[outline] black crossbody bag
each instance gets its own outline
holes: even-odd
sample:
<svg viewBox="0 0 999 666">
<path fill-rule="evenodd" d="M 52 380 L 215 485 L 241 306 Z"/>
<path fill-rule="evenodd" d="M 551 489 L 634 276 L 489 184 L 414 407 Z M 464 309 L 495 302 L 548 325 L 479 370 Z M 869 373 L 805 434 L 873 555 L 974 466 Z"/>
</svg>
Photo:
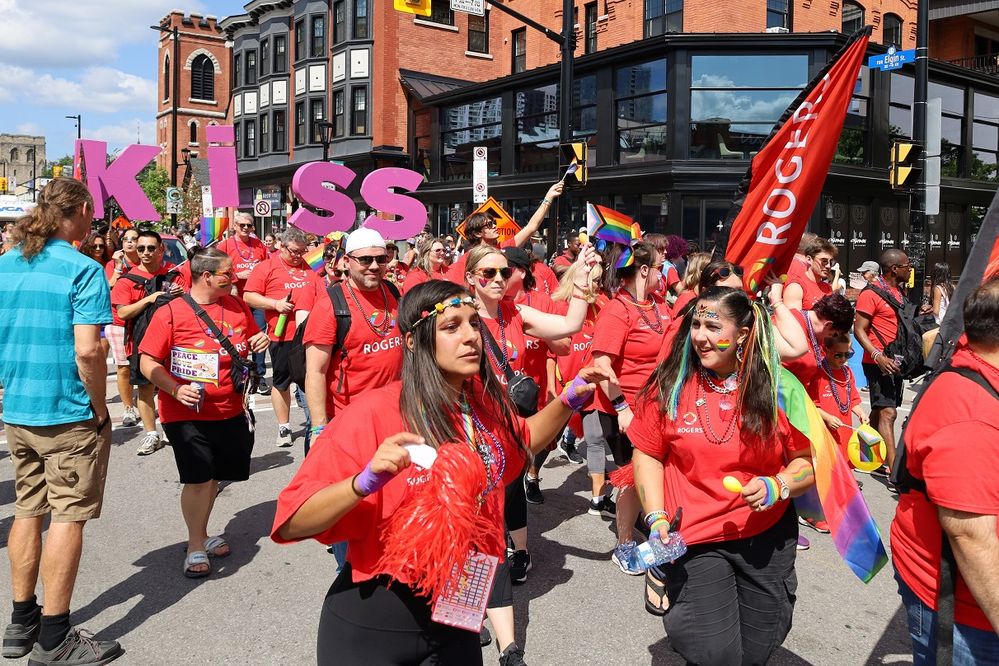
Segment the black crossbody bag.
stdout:
<svg viewBox="0 0 999 666">
<path fill-rule="evenodd" d="M 480 327 L 483 339 L 491 348 L 497 360 L 503 359 L 502 370 L 507 382 L 507 393 L 516 407 L 520 416 L 527 417 L 536 414 L 538 410 L 539 385 L 532 378 L 520 372 L 513 371 L 505 355 L 485 325 L 481 323 Z"/>
<path fill-rule="evenodd" d="M 185 293 L 182 298 L 209 329 L 215 339 L 229 355 L 231 360 L 230 374 L 234 390 L 244 398 L 244 405 L 246 404 L 249 387 L 260 380 L 255 365 L 252 361 L 244 360 L 230 340 L 223 333 L 207 313 L 190 295 Z"/>
</svg>

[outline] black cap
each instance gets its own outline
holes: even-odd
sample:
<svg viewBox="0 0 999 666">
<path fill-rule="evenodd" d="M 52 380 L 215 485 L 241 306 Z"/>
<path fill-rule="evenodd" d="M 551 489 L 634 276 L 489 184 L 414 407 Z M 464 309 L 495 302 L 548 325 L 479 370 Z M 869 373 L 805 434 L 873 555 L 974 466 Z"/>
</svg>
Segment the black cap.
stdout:
<svg viewBox="0 0 999 666">
<path fill-rule="evenodd" d="M 531 267 L 531 262 L 530 257 L 526 251 L 519 247 L 507 247 L 502 250 L 510 266 L 521 268 L 529 271 Z"/>
</svg>

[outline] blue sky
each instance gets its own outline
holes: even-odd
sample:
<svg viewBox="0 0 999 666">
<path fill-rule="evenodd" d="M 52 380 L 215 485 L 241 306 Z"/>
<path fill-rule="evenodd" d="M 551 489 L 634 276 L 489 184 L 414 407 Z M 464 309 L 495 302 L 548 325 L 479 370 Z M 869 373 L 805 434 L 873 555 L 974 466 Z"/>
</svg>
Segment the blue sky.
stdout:
<svg viewBox="0 0 999 666">
<path fill-rule="evenodd" d="M 174 9 L 223 17 L 242 12 L 243 2 L 232 0 L 101 0 L 90 2 L 59 0 L 0 0 L 0 101 L 0 133 L 22 133 L 46 136 L 48 159 L 53 160 L 70 153 L 76 136 L 75 123 L 63 116 L 83 114 L 83 137 L 108 141 L 109 150 L 136 142 L 155 144 L 154 121 L 156 106 L 156 54 L 158 34 L 149 28 Z"/>
</svg>

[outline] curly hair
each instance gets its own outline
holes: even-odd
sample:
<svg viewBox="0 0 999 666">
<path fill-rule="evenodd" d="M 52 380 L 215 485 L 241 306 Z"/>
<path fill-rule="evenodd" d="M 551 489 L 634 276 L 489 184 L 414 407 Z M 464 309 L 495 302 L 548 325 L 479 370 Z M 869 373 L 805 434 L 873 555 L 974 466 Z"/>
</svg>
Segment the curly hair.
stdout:
<svg viewBox="0 0 999 666">
<path fill-rule="evenodd" d="M 855 312 L 854 308 L 846 297 L 840 294 L 827 294 L 813 304 L 812 310 L 818 318 L 828 322 L 831 329 L 843 333 L 848 333 L 853 327 Z"/>
<path fill-rule="evenodd" d="M 25 259 L 30 261 L 41 252 L 48 240 L 57 234 L 62 221 L 74 215 L 80 206 L 87 206 L 93 214 L 93 199 L 87 187 L 81 182 L 71 178 L 54 178 L 44 187 L 38 196 L 37 205 L 26 215 L 18 219 L 12 235 L 15 244 L 20 245 L 20 250 Z"/>
</svg>

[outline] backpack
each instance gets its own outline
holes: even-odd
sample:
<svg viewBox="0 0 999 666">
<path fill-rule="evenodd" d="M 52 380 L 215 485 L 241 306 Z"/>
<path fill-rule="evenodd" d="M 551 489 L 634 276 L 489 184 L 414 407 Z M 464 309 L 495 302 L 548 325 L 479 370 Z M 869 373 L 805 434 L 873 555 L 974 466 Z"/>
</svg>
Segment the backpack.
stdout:
<svg viewBox="0 0 999 666">
<path fill-rule="evenodd" d="M 869 329 L 880 342 L 887 357 L 896 359 L 901 356 L 900 369 L 900 376 L 905 379 L 915 379 L 926 373 L 927 369 L 924 364 L 922 335 L 924 331 L 916 319 L 916 305 L 908 300 L 898 301 L 890 293 L 879 287 L 870 284 L 864 289 L 873 291 L 892 308 L 896 315 L 897 327 L 896 338 L 888 343 L 873 326 Z"/>
<path fill-rule="evenodd" d="M 156 310 L 177 297 L 163 294 L 134 318 L 127 322 L 125 340 L 127 345 L 130 341 L 132 345 L 129 361 L 130 372 L 133 377 L 142 376 L 139 366 L 140 353 L 139 346 Z M 165 282 L 176 280 L 180 275 L 178 271 L 171 270 L 164 274 L 145 278 L 129 273 L 121 275 L 119 279 L 126 279 L 143 287 L 143 298 L 162 290 Z"/>
<path fill-rule="evenodd" d="M 336 341 L 331 350 L 331 359 L 339 352 L 342 360 L 346 355 L 343 344 L 351 325 L 351 315 L 341 283 L 336 283 L 327 287 L 326 292 L 331 301 L 336 322 Z M 289 376 L 294 383 L 304 390 L 306 370 L 304 335 L 309 318 L 307 316 L 297 328 L 295 335 L 291 342 L 288 354 Z M 398 287 L 385 279 L 382 283 L 390 294 L 398 301 L 400 297 Z M 341 372 L 339 389 L 342 388 L 343 376 Z"/>
</svg>

